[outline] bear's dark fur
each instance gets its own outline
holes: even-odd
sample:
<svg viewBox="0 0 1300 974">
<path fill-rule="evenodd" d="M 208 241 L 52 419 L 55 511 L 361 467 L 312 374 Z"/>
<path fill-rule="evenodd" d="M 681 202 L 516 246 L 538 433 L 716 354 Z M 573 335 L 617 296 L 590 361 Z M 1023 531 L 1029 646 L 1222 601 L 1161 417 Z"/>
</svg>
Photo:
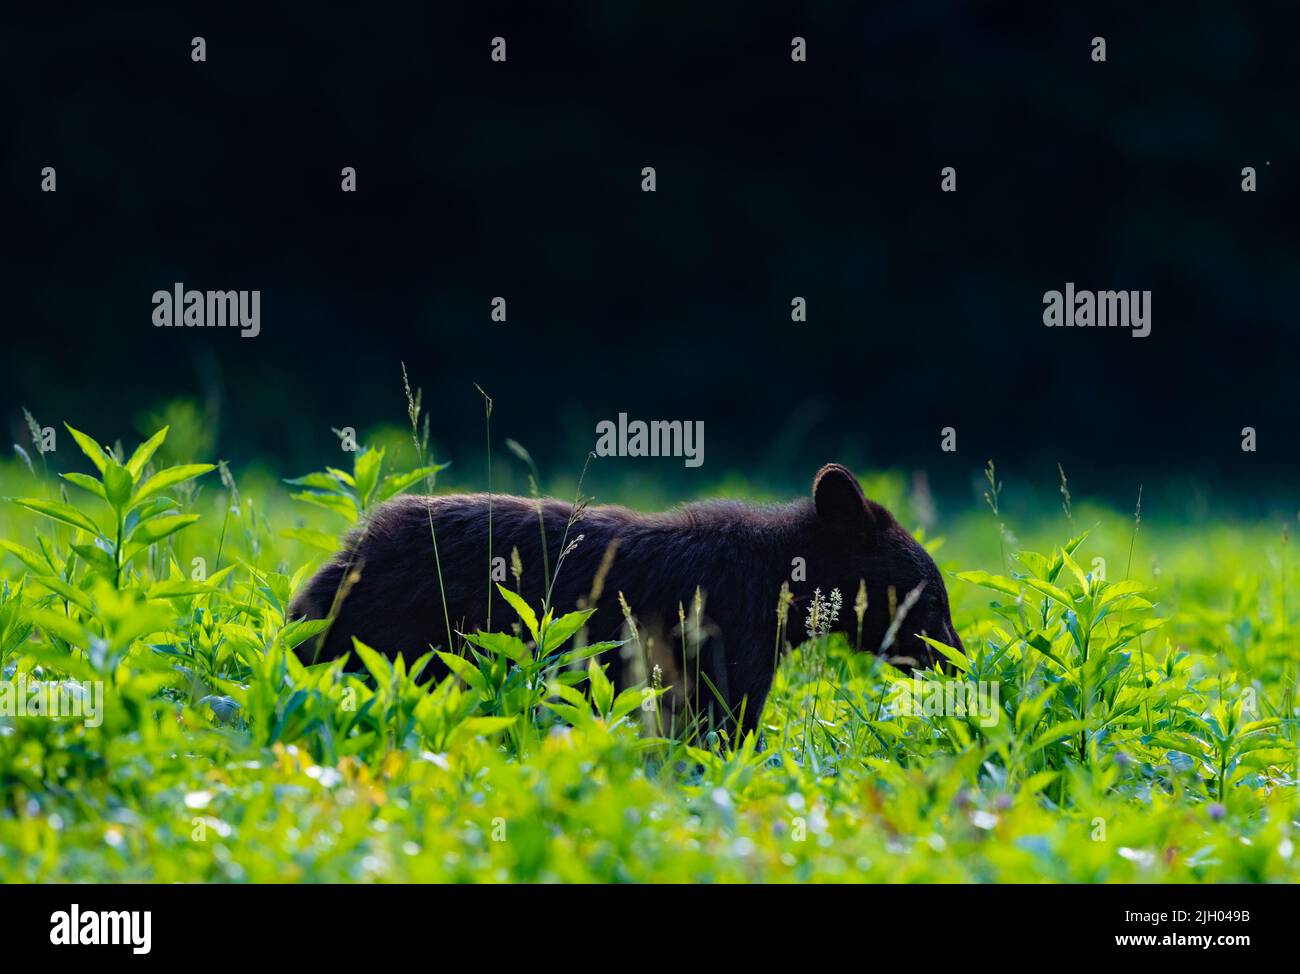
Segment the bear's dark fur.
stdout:
<svg viewBox="0 0 1300 974">
<path fill-rule="evenodd" d="M 862 579 L 869 593 L 860 646 L 878 650 L 890 627 L 891 605 L 901 607 L 910 591 L 921 589 L 896 631 L 889 655 L 924 662 L 933 658 L 918 632 L 960 648 L 942 579 L 929 555 L 884 507 L 866 498 L 856 478 L 842 466 L 830 464 L 817 473 L 811 497 L 783 505 L 759 506 L 723 500 L 692 503 L 666 513 L 642 514 L 617 506 L 590 506 L 568 533 L 568 543 L 583 537 L 564 559 L 554 583 L 552 603 L 557 615 L 586 604 L 604 560 L 609 562 L 588 629 L 589 641 L 621 638 L 625 622 L 617 597 L 623 593 L 639 628 L 639 642 L 600 657 L 615 683 L 632 683 L 658 664 L 664 685 L 673 685 L 680 706 L 683 688 L 703 705 L 714 696 L 694 679 L 697 665 L 750 730 L 756 726 L 774 674 L 777 608 L 782 582 L 788 582 L 794 598 L 786 624 L 791 643 L 800 643 L 815 588 L 825 597 L 838 588 L 844 603 L 832 628 L 858 640 L 853 604 Z M 488 585 L 488 495 L 437 496 L 402 496 L 381 504 L 293 599 L 290 617 L 335 618 L 326 634 L 298 650 L 305 660 L 335 658 L 351 650 L 353 637 L 390 656 L 403 651 L 409 658 L 449 644 L 431 534 L 434 529 L 451 630 L 470 633 L 486 625 Z M 497 495 L 492 498 L 492 554 L 507 559 L 516 548 L 523 566 L 521 595 L 536 608 L 543 600 L 542 534 L 536 500 Z M 573 505 L 556 500 L 542 501 L 549 569 L 556 571 Z M 492 628 L 507 629 L 516 616 L 493 587 Z M 698 587 L 704 594 L 704 632 L 697 660 L 692 604 Z M 684 652 L 678 607 L 685 608 L 690 635 Z M 795 559 L 803 559 L 805 580 L 793 581 Z M 632 661 L 629 652 L 647 652 L 649 660 Z"/>
</svg>

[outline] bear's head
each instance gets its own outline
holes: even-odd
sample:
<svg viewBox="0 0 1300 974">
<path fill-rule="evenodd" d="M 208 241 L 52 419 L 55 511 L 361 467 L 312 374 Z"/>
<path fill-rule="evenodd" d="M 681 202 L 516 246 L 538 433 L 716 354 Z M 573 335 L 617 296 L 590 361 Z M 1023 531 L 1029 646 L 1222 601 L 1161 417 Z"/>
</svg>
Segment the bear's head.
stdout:
<svg viewBox="0 0 1300 974">
<path fill-rule="evenodd" d="M 813 485 L 813 502 L 820 538 L 821 565 L 809 562 L 809 581 L 820 586 L 824 598 L 832 588 L 839 588 L 843 602 L 834 630 L 846 633 L 851 644 L 870 652 L 880 652 L 904 666 L 928 665 L 940 655 L 918 637 L 920 633 L 962 651 L 963 647 L 952 623 L 945 583 L 931 556 L 886 508 L 866 497 L 856 477 L 840 464 L 827 464 L 817 473 Z M 860 645 L 854 604 L 862 582 L 866 587 L 868 606 L 862 622 Z"/>
</svg>

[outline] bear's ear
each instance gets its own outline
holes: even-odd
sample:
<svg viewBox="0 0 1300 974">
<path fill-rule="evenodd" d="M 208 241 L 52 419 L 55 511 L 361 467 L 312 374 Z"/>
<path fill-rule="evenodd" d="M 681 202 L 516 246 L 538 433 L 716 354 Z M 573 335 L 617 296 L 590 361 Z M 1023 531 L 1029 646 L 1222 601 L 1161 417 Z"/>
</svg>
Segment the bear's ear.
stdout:
<svg viewBox="0 0 1300 974">
<path fill-rule="evenodd" d="M 866 497 L 857 479 L 844 466 L 837 464 L 826 464 L 817 474 L 813 483 L 813 497 L 816 510 L 820 519 L 838 530 L 851 533 L 872 541 L 879 528 L 879 523 L 872 503 Z"/>
</svg>

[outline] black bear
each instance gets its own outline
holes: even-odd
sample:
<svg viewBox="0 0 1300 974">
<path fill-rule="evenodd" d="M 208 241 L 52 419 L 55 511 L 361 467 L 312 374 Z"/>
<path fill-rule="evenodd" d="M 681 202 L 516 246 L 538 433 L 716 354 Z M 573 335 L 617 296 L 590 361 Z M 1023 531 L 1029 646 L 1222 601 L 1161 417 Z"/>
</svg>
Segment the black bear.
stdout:
<svg viewBox="0 0 1300 974">
<path fill-rule="evenodd" d="M 761 506 L 723 500 L 691 503 L 666 513 L 642 514 L 617 506 L 586 506 L 571 527 L 574 505 L 549 498 L 540 502 L 506 495 L 491 498 L 492 555 L 520 554 L 520 594 L 535 608 L 543 602 L 544 576 L 553 572 L 552 603 L 556 614 L 594 605 L 588 641 L 616 639 L 624 634 L 625 618 L 618 599 L 622 594 L 637 624 L 638 639 L 601 659 L 615 684 L 631 684 L 658 667 L 672 707 L 691 699 L 712 707 L 720 696 L 745 731 L 756 728 L 777 662 L 777 609 L 783 583 L 789 584 L 788 632 L 792 643 L 800 642 L 817 589 L 828 603 L 833 593 L 844 603 L 834 622 L 826 608 L 818 609 L 823 627 L 848 633 L 853 643 L 914 665 L 935 659 L 918 632 L 960 649 L 941 575 L 928 554 L 883 506 L 867 498 L 855 477 L 844 466 L 829 464 L 816 473 L 811 496 L 785 505 Z M 455 632 L 475 632 L 488 621 L 488 494 L 429 497 L 404 495 L 380 505 L 293 599 L 290 618 L 333 618 L 326 633 L 298 649 L 304 660 L 333 659 L 350 651 L 353 637 L 390 656 L 405 651 L 408 657 L 460 641 Z M 492 586 L 492 628 L 506 629 L 515 616 Z M 868 598 L 859 641 L 854 601 L 863 582 Z M 703 618 L 696 621 L 696 591 L 703 593 Z"/>
</svg>

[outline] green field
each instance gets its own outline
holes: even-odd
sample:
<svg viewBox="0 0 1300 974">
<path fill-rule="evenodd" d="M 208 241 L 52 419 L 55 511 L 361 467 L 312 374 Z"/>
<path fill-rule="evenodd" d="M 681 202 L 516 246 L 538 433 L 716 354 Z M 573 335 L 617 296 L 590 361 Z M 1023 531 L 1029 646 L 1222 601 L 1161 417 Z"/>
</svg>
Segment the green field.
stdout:
<svg viewBox="0 0 1300 974">
<path fill-rule="evenodd" d="M 932 516 L 896 474 L 863 475 L 864 486 L 909 525 L 931 521 L 923 539 L 944 571 L 965 649 L 919 684 L 839 637 L 808 640 L 783 658 L 762 719 L 762 739 L 733 740 L 717 730 L 665 728 L 651 687 L 617 693 L 583 652 L 581 618 L 533 618 L 534 605 L 500 628 L 515 635 L 450 648 L 459 674 L 437 683 L 421 675 L 432 655 L 390 663 L 363 648 L 350 661 L 304 667 L 290 649 L 313 634 L 313 624 L 283 622 L 290 592 L 386 491 L 425 489 L 411 440 L 392 430 L 362 440 L 373 449 L 328 461 L 348 468 L 292 487 L 261 469 L 214 469 L 184 436 L 106 449 L 59 426 L 58 451 L 0 465 L 0 676 L 11 687 L 61 683 L 67 698 L 102 683 L 102 719 L 0 716 L 0 880 L 7 881 L 1296 882 L 1292 827 L 1297 818 L 1295 576 L 1282 521 L 1195 520 L 1097 507 L 1081 498 L 1019 510 L 1005 498 Z M 597 499 L 646 506 L 664 499 L 650 492 Z M 989 699 L 994 709 L 964 714 L 949 701 Z M 482 489 L 487 478 L 451 468 L 465 478 L 437 483 Z M 768 495 L 736 481 L 720 481 L 722 491 Z M 789 618 L 786 631 L 802 638 L 806 620 Z M 541 488 L 571 498 L 572 482 Z M 1035 487 L 1059 498 L 1053 477 Z M 535 624 L 548 651 L 537 659 Z"/>
</svg>

